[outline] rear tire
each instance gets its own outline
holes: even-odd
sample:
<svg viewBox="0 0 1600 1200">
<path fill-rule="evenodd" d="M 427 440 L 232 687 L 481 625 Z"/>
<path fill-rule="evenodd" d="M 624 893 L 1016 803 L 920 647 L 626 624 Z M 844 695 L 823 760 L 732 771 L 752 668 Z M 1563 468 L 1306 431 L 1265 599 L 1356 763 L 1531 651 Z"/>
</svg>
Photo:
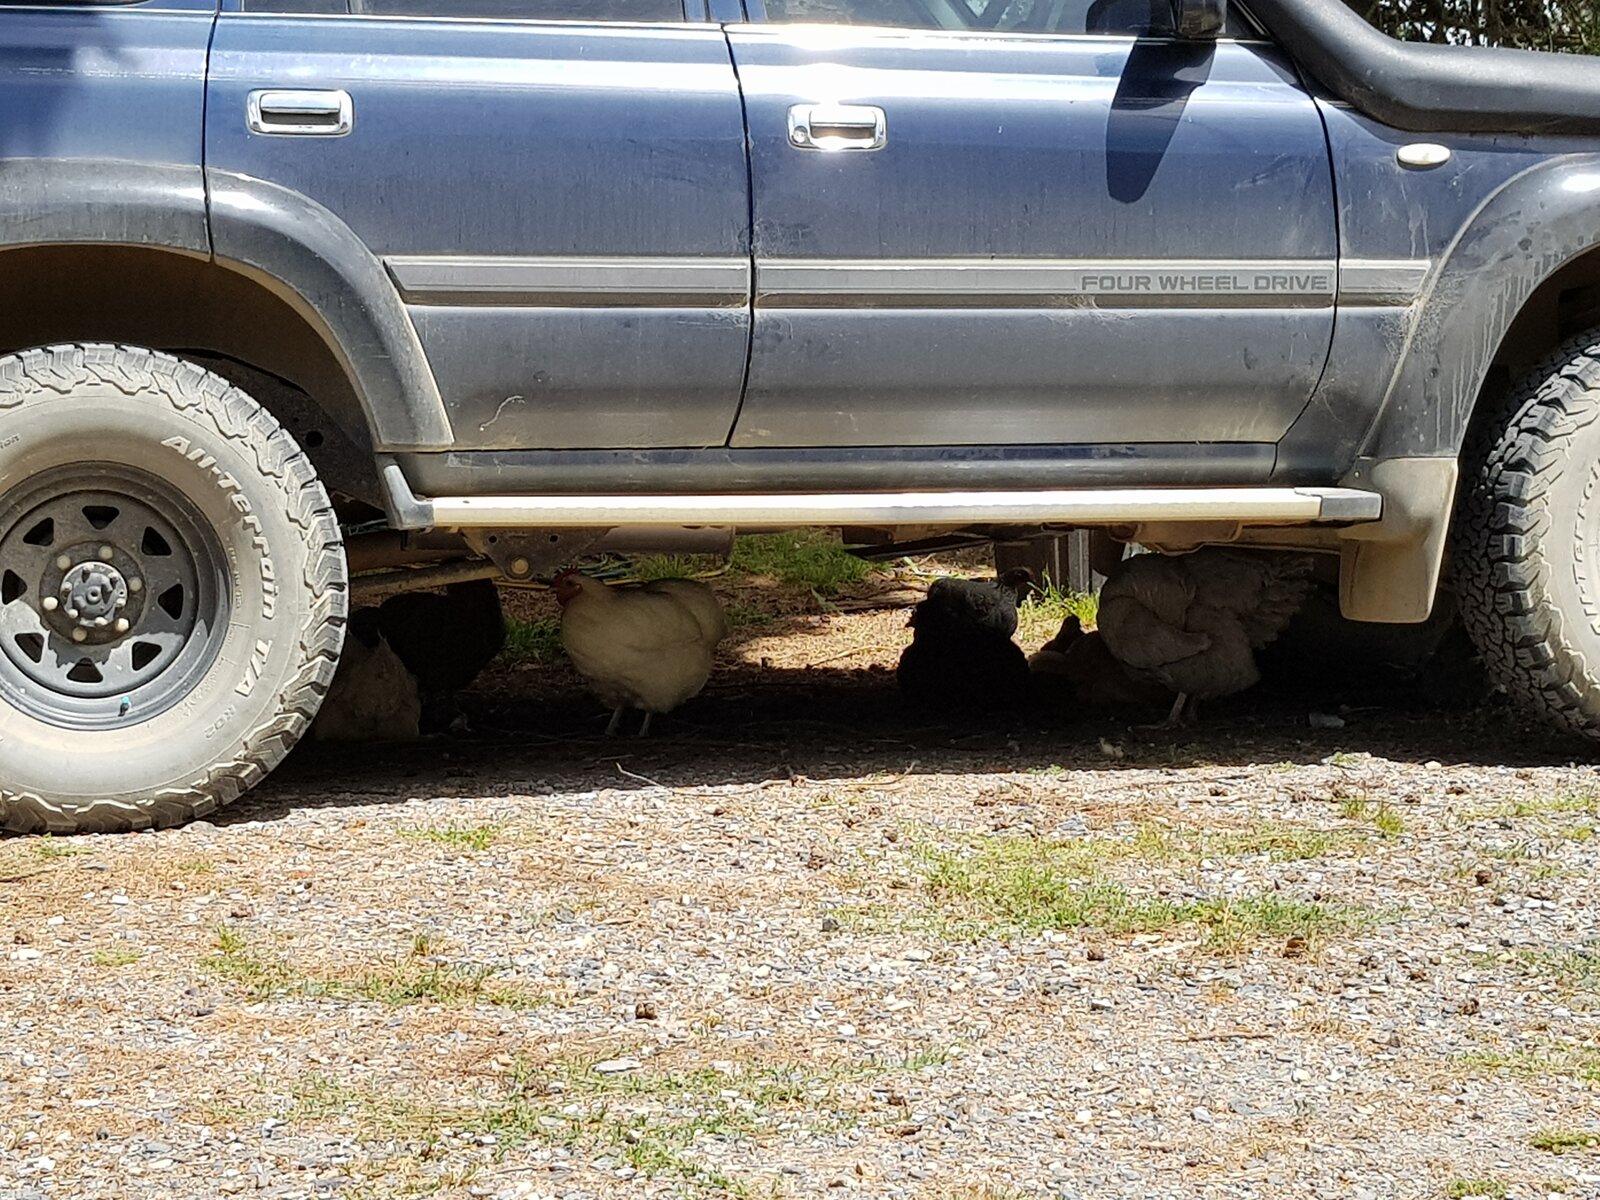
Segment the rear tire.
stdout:
<svg viewBox="0 0 1600 1200">
<path fill-rule="evenodd" d="M 1600 329 L 1570 339 L 1530 371 L 1479 424 L 1463 461 L 1464 473 L 1453 534 L 1452 564 L 1463 621 L 1492 678 L 1524 707 L 1565 729 L 1600 739 L 1600 419 Z"/>
<path fill-rule="evenodd" d="M 233 801 L 280 762 L 310 724 L 332 679 L 345 632 L 347 578 L 341 539 L 330 501 L 299 445 L 251 397 L 195 365 L 150 350 L 73 344 L 0 357 L 0 559 L 0 827 L 13 832 L 108 832 L 177 825 Z"/>
</svg>

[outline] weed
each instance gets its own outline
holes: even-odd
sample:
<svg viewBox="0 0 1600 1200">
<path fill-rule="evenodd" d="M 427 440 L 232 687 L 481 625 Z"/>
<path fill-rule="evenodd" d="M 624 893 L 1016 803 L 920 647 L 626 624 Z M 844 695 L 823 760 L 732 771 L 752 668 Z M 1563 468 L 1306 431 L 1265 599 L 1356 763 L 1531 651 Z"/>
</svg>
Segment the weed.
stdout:
<svg viewBox="0 0 1600 1200">
<path fill-rule="evenodd" d="M 835 594 L 845 586 L 864 580 L 873 570 L 869 563 L 851 554 L 830 534 L 816 530 L 799 530 L 781 533 L 744 536 L 736 539 L 731 560 L 733 569 L 752 575 L 768 577 L 781 584 L 806 588 L 823 595 Z"/>
<path fill-rule="evenodd" d="M 1600 1000 L 1600 944 L 1592 944 L 1575 949 L 1526 949 L 1518 952 L 1512 959 L 1522 973 L 1537 979 L 1550 981 L 1563 988 Z"/>
<path fill-rule="evenodd" d="M 1600 1047 L 1574 1047 L 1551 1042 L 1534 1049 L 1516 1050 L 1508 1053 L 1494 1050 L 1476 1052 L 1465 1055 L 1462 1060 L 1465 1064 L 1487 1070 L 1502 1070 L 1522 1078 L 1565 1076 L 1588 1082 L 1600 1082 Z"/>
<path fill-rule="evenodd" d="M 504 827 L 498 825 L 467 826 L 453 823 L 441 826 L 402 828 L 400 832 L 403 837 L 434 842 L 441 845 L 477 851 L 482 851 L 489 848 Z"/>
<path fill-rule="evenodd" d="M 506 638 L 501 657 L 511 663 L 550 663 L 563 656 L 559 621 L 553 617 L 544 617 L 531 620 L 508 618 L 506 622 Z"/>
<path fill-rule="evenodd" d="M 1042 590 L 1032 593 L 1020 607 L 1018 636 L 1023 643 L 1042 642 L 1054 637 L 1067 616 L 1077 616 L 1083 628 L 1094 628 L 1098 609 L 1098 598 L 1097 594 L 1062 591 L 1052 581 L 1046 580 Z"/>
<path fill-rule="evenodd" d="M 57 839 L 48 833 L 34 840 L 32 847 L 34 853 L 41 859 L 52 860 L 76 856 L 86 855 L 91 852 L 88 848 Z"/>
<path fill-rule="evenodd" d="M 134 947 L 115 946 L 108 948 L 95 950 L 90 957 L 95 967 L 114 968 L 129 965 L 140 960 L 144 952 Z"/>
<path fill-rule="evenodd" d="M 1458 1178 L 1449 1182 L 1445 1191 L 1446 1200 L 1465 1200 L 1472 1197 L 1485 1197 L 1491 1200 L 1502 1200 L 1508 1193 L 1507 1185 L 1495 1179 L 1482 1179 Z"/>
<path fill-rule="evenodd" d="M 773 614 L 755 605 L 735 600 L 725 605 L 724 610 L 729 626 L 734 629 L 759 627 L 773 623 L 777 619 Z"/>
<path fill-rule="evenodd" d="M 1097 875 L 1096 858 L 1104 856 L 1104 843 L 1083 842 L 1058 844 L 1017 838 L 985 838 L 966 853 L 927 846 L 918 851 L 918 865 L 929 894 L 952 905 L 968 922 L 972 934 L 1010 929 L 1028 933 L 1087 926 L 1114 932 L 1148 932 L 1188 925 L 1199 926 L 1214 945 L 1235 945 L 1258 938 L 1309 937 L 1352 924 L 1355 910 L 1336 909 L 1271 893 L 1187 901 L 1137 893 Z"/>
<path fill-rule="evenodd" d="M 1404 833 L 1406 827 L 1402 816 L 1395 810 L 1386 804 L 1380 804 L 1373 816 L 1373 824 L 1385 840 L 1392 840 Z"/>
<path fill-rule="evenodd" d="M 1566 1129 L 1547 1129 L 1537 1133 L 1529 1139 L 1529 1144 L 1532 1148 L 1560 1155 L 1575 1150 L 1595 1148 L 1600 1145 L 1600 1132 Z"/>
<path fill-rule="evenodd" d="M 510 1009 L 528 1009 L 549 1003 L 549 997 L 508 982 L 493 983 L 494 970 L 425 962 L 419 956 L 429 944 L 425 938 L 413 940 L 412 955 L 374 969 L 299 971 L 281 957 L 258 954 L 240 933 L 228 925 L 218 926 L 215 953 L 201 961 L 204 969 L 241 988 L 256 1000 L 287 994 L 296 994 L 314 998 L 360 998 L 395 1006 L 423 1002 L 454 1006 L 482 1003 Z"/>
</svg>

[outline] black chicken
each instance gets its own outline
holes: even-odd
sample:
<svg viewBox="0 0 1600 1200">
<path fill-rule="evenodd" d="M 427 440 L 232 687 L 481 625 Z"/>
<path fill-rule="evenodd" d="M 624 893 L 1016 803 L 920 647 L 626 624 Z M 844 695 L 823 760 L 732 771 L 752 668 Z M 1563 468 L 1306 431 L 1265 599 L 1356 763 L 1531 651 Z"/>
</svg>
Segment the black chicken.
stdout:
<svg viewBox="0 0 1600 1200">
<path fill-rule="evenodd" d="M 1179 694 L 1165 724 L 1172 726 L 1195 718 L 1195 702 L 1241 692 L 1261 680 L 1254 653 L 1278 636 L 1302 604 L 1312 584 L 1313 558 L 1306 554 L 1255 553 L 1221 548 L 1205 548 L 1184 556 L 1138 555 L 1121 562 L 1107 579 L 1100 596 L 1097 625 L 1108 649 L 1121 664 Z"/>
<path fill-rule="evenodd" d="M 976 580 L 948 577 L 936 579 L 929 588 L 926 599 L 917 608 L 941 609 L 954 624 L 980 626 L 1010 638 L 1015 634 L 1018 624 L 1018 605 L 1036 585 L 1033 572 L 1023 567 L 1010 570 L 993 580 Z"/>
<path fill-rule="evenodd" d="M 390 597 L 374 610 L 377 630 L 417 682 L 423 705 L 422 725 L 425 731 L 447 726 L 456 713 L 455 694 L 470 684 L 504 646 L 506 631 L 498 590 L 493 580 L 478 580 L 449 585 L 443 592 L 407 592 Z"/>
<path fill-rule="evenodd" d="M 1024 654 L 1011 637 L 1017 626 L 1018 592 L 1032 585 L 1032 573 L 1021 567 L 993 581 L 938 579 L 913 611 L 908 623 L 914 639 L 902 654 L 895 676 L 907 701 L 922 709 L 1009 708 L 1028 699 L 1031 681 Z"/>
</svg>

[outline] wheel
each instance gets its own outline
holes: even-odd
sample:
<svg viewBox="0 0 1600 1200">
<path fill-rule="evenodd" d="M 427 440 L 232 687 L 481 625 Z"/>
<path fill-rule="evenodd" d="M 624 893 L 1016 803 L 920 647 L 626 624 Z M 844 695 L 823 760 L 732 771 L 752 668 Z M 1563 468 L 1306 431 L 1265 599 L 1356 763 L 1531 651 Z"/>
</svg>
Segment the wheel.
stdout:
<svg viewBox="0 0 1600 1200">
<path fill-rule="evenodd" d="M 342 544 L 329 499 L 300 447 L 252 398 L 195 365 L 143 349 L 76 344 L 0 357 L 0 826 L 16 832 L 105 832 L 175 825 L 229 803 L 280 763 L 312 719 L 333 676 L 345 629 L 347 580 Z"/>
<path fill-rule="evenodd" d="M 1600 421 L 1600 329 L 1569 340 L 1533 369 L 1478 426 L 1467 452 L 1454 529 L 1451 561 L 1463 621 L 1492 678 L 1523 706 L 1587 737 L 1600 738 Z"/>
</svg>

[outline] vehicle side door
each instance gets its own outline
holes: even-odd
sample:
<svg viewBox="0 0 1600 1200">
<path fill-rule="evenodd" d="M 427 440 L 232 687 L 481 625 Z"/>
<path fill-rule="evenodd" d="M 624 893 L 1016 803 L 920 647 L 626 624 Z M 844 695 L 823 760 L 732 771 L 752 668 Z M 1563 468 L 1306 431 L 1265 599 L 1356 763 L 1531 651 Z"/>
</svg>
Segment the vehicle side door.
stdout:
<svg viewBox="0 0 1600 1200">
<path fill-rule="evenodd" d="M 404 298 L 441 391 L 458 449 L 701 446 L 723 444 L 737 408 L 748 349 L 749 283 L 747 176 L 740 94 L 720 27 L 686 20 L 680 0 L 231 0 L 218 22 L 208 88 L 207 166 L 280 184 L 322 205 L 383 261 Z"/>
<path fill-rule="evenodd" d="M 734 446 L 1208 443 L 1252 444 L 1264 471 L 1274 442 L 1307 403 L 1327 356 L 1334 315 L 1337 249 L 1334 199 L 1325 136 L 1316 108 L 1285 58 L 1240 22 L 1214 42 L 1176 38 L 1165 0 L 765 0 L 757 19 L 729 31 L 751 132 L 756 284 L 750 380 Z"/>
</svg>

